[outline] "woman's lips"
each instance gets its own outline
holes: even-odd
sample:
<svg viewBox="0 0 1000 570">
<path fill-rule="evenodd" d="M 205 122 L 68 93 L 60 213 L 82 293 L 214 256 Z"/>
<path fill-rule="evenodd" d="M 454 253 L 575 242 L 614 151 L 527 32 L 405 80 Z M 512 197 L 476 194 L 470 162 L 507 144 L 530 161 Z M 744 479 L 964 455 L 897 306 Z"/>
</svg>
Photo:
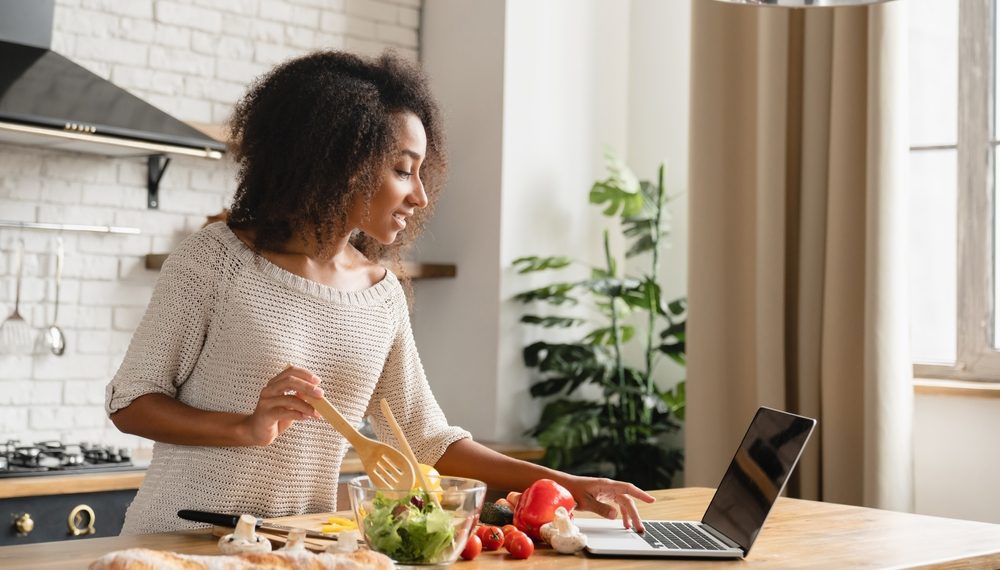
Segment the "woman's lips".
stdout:
<svg viewBox="0 0 1000 570">
<path fill-rule="evenodd" d="M 406 220 L 404 216 L 397 213 L 392 215 L 394 221 L 396 226 L 401 230 L 406 227 Z"/>
</svg>

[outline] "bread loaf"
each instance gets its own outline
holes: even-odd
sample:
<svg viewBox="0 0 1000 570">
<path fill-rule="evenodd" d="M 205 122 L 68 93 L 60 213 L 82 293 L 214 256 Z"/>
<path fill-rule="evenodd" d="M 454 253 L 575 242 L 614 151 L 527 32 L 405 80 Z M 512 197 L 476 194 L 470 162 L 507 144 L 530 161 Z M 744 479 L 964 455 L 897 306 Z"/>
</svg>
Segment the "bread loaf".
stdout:
<svg viewBox="0 0 1000 570">
<path fill-rule="evenodd" d="M 393 562 L 383 554 L 368 550 L 359 550 L 351 553 L 341 554 L 322 553 L 317 555 L 307 551 L 278 551 L 267 553 L 253 553 L 237 555 L 221 555 L 217 556 L 191 555 L 140 548 L 110 552 L 89 565 L 89 570 L 230 570 L 254 568 L 280 570 L 285 569 L 308 570 L 394 570 Z"/>
</svg>

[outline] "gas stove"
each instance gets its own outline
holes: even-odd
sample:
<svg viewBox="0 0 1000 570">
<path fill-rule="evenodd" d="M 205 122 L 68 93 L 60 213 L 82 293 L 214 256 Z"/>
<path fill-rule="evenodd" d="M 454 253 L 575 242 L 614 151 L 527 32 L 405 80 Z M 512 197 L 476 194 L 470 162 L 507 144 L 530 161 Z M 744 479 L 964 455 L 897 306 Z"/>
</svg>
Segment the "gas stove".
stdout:
<svg viewBox="0 0 1000 570">
<path fill-rule="evenodd" d="M 48 475 L 61 475 L 84 472 L 104 472 L 136 469 L 131 460 L 129 449 L 89 443 L 65 444 L 58 441 L 37 442 L 33 444 L 23 444 L 15 440 L 10 440 L 5 443 L 0 443 L 0 478 Z"/>
</svg>

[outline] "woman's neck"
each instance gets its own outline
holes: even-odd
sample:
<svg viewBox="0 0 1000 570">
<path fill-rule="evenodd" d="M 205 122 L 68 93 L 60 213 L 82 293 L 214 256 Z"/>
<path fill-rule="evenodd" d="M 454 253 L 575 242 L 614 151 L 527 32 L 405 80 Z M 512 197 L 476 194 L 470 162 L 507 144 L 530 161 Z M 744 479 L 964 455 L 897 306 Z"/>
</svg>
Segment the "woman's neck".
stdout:
<svg viewBox="0 0 1000 570">
<path fill-rule="evenodd" d="M 328 252 L 322 252 L 314 236 L 310 233 L 305 234 L 301 232 L 278 247 L 258 252 L 264 257 L 277 266 L 301 277 L 342 290 L 359 290 L 369 287 L 382 279 L 384 272 L 377 264 L 371 262 L 349 243 L 349 237 L 337 238 Z M 233 231 L 250 248 L 254 242 L 254 233 L 252 229 Z"/>
</svg>

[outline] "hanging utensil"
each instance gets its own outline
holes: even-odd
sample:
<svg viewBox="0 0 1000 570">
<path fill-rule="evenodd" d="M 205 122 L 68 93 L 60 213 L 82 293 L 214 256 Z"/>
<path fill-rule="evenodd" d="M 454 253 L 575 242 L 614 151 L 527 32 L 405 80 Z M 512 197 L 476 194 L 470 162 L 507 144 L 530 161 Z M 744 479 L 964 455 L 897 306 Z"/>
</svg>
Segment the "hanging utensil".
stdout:
<svg viewBox="0 0 1000 570">
<path fill-rule="evenodd" d="M 19 309 L 22 277 L 24 250 L 24 241 L 19 239 L 16 254 L 16 283 L 15 306 L 12 314 L 0 324 L 0 352 L 11 354 L 22 354 L 31 352 L 33 334 L 30 326 L 21 315 Z"/>
<path fill-rule="evenodd" d="M 53 319 L 51 324 L 44 333 L 44 340 L 45 344 L 54 355 L 60 356 L 65 352 L 66 344 L 66 340 L 64 332 L 57 324 L 59 304 L 60 287 L 64 261 L 64 250 L 62 238 L 57 238 L 56 261 L 55 286 L 55 295 Z"/>
</svg>

